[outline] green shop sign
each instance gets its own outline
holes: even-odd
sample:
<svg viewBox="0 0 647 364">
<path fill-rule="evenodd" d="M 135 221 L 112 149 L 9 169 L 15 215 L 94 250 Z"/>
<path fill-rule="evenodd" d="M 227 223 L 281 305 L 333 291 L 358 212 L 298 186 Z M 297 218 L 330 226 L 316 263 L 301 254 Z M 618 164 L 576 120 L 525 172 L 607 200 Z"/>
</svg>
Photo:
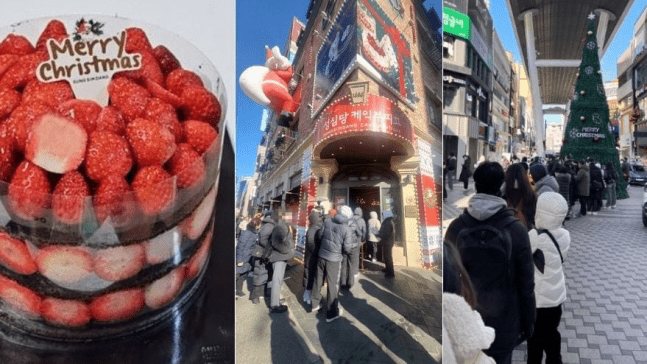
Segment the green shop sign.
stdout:
<svg viewBox="0 0 647 364">
<path fill-rule="evenodd" d="M 470 18 L 466 15 L 459 12 L 451 8 L 444 7 L 443 12 L 443 32 L 457 36 L 466 39 L 470 40 Z"/>
</svg>

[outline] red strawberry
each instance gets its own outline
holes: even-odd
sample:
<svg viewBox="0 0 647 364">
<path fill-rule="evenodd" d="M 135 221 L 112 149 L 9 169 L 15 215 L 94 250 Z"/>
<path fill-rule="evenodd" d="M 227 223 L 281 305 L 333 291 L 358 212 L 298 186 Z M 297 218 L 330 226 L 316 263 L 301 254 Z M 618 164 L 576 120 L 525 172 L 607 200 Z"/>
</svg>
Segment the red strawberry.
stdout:
<svg viewBox="0 0 647 364">
<path fill-rule="evenodd" d="M 132 27 L 126 29 L 126 44 L 125 48 L 126 52 L 131 53 L 152 52 L 153 50 L 145 32 L 140 28 Z"/>
<path fill-rule="evenodd" d="M 21 101 L 22 95 L 18 92 L 12 89 L 0 89 L 0 119 L 4 118 L 10 115 L 13 110 L 18 107 Z"/>
<path fill-rule="evenodd" d="M 186 279 L 191 279 L 197 276 L 202 269 L 205 265 L 208 259 L 210 251 L 210 247 L 212 242 L 212 232 L 209 232 L 203 241 L 193 257 L 187 262 L 185 275 Z"/>
<path fill-rule="evenodd" d="M 177 118 L 177 115 L 174 107 L 158 98 L 154 97 L 150 99 L 146 109 L 145 118 L 152 121 L 155 121 L 164 126 L 174 135 L 174 141 L 178 144 L 181 140 L 183 135 L 181 126 Z"/>
<path fill-rule="evenodd" d="M 9 67 L 5 71 L 0 78 L 0 88 L 12 88 L 17 89 L 22 88 L 28 84 L 31 81 L 36 79 L 35 71 L 39 63 L 48 60 L 42 53 L 30 53 L 22 56 Z"/>
<path fill-rule="evenodd" d="M 111 175 L 116 175 L 122 177 L 127 175 L 132 167 L 133 161 L 127 141 L 121 136 L 105 131 L 96 131 L 90 135 L 85 161 L 85 169 L 88 177 L 95 181 L 100 181 Z"/>
<path fill-rule="evenodd" d="M 34 122 L 28 136 L 25 152 L 25 157 L 33 163 L 50 172 L 54 173 L 61 174 L 77 169 L 84 160 L 87 140 L 87 134 L 83 127 L 77 124 L 71 120 L 53 113 L 46 113 Z"/>
<path fill-rule="evenodd" d="M 203 87 L 204 85 L 200 77 L 196 74 L 188 70 L 182 69 L 177 69 L 168 74 L 166 78 L 166 88 L 171 92 L 179 96 L 180 96 L 184 88 L 188 85 L 194 85 L 198 86 Z"/>
<path fill-rule="evenodd" d="M 162 167 L 156 165 L 141 168 L 135 176 L 132 185 L 133 191 L 142 211 L 147 215 L 152 216 L 163 212 L 171 206 L 175 199 L 175 186 L 171 177 Z"/>
<path fill-rule="evenodd" d="M 8 182 L 17 164 L 17 162 L 13 139 L 9 134 L 7 124 L 5 123 L 0 126 L 1 131 L 0 132 L 0 180 Z"/>
<path fill-rule="evenodd" d="M 160 84 L 164 82 L 164 76 L 156 59 L 152 53 L 144 51 L 141 51 L 141 65 L 139 69 L 130 71 L 123 71 L 118 73 L 120 76 L 124 76 L 131 79 L 139 84 L 144 84 L 145 80 L 150 80 L 156 83 Z"/>
<path fill-rule="evenodd" d="M 143 116 L 150 96 L 148 91 L 127 78 L 123 77 L 113 78 L 113 79 L 108 86 L 108 90 L 110 98 L 111 105 L 115 107 L 125 116 L 128 121 L 131 121 L 139 117 Z"/>
<path fill-rule="evenodd" d="M 147 78 L 144 83 L 147 89 L 151 94 L 153 96 L 171 105 L 176 108 L 181 107 L 181 101 L 180 97 L 163 88 L 161 85 L 154 82 Z"/>
<path fill-rule="evenodd" d="M 188 120 L 182 123 L 183 132 L 185 141 L 189 144 L 201 155 L 206 152 L 218 136 L 218 132 L 212 126 L 205 122 L 194 120 Z"/>
<path fill-rule="evenodd" d="M 23 161 L 16 170 L 12 178 L 8 190 L 8 198 L 12 211 L 21 218 L 28 220 L 41 216 L 44 211 L 49 207 L 50 197 L 50 184 L 46 172 L 36 165 L 28 161 Z"/>
<path fill-rule="evenodd" d="M 14 139 L 16 149 L 24 152 L 27 144 L 28 133 L 31 129 L 33 123 L 45 113 L 52 111 L 52 109 L 48 104 L 38 101 L 27 103 L 22 103 L 12 112 L 10 117 L 7 122 L 10 135 L 12 135 Z"/>
<path fill-rule="evenodd" d="M 101 181 L 99 186 L 96 191 L 93 200 L 93 205 L 97 219 L 101 224 L 108 216 L 112 216 L 112 223 L 117 226 L 123 225 L 131 216 L 134 210 L 134 201 L 131 201 L 130 187 L 123 176 L 112 175 Z"/>
<path fill-rule="evenodd" d="M 57 112 L 71 119 L 84 128 L 88 135 L 92 133 L 96 128 L 97 119 L 103 108 L 97 103 L 91 100 L 72 99 L 65 102 L 58 106 Z"/>
<path fill-rule="evenodd" d="M 59 81 L 51 83 L 43 83 L 37 80 L 31 80 L 26 86 L 23 92 L 23 103 L 40 102 L 44 103 L 54 108 L 58 107 L 62 103 L 74 98 L 74 94 L 68 82 L 64 81 Z"/>
<path fill-rule="evenodd" d="M 145 248 L 140 244 L 114 247 L 95 251 L 93 259 L 94 270 L 97 275 L 105 280 L 114 281 L 119 281 L 133 276 L 139 272 L 145 263 Z"/>
<path fill-rule="evenodd" d="M 26 275 L 30 275 L 36 272 L 38 269 L 24 241 L 12 237 L 3 230 L 0 234 L 0 262 L 15 272 Z"/>
<path fill-rule="evenodd" d="M 197 120 L 206 122 L 216 127 L 220 119 L 221 111 L 220 104 L 215 95 L 214 95 L 203 87 L 193 85 L 189 85 L 184 87 L 181 95 L 182 105 L 181 109 L 186 119 Z"/>
<path fill-rule="evenodd" d="M 167 48 L 161 45 L 159 45 L 152 50 L 159 64 L 162 71 L 165 76 L 176 69 L 181 68 L 180 62 L 177 59 Z"/>
<path fill-rule="evenodd" d="M 86 278 L 92 274 L 92 258 L 90 253 L 86 249 L 79 247 L 61 246 L 49 245 L 39 251 L 36 260 L 40 273 L 55 283 L 66 284 L 74 283 Z"/>
<path fill-rule="evenodd" d="M 182 240 L 178 230 L 174 229 L 159 235 L 147 241 L 144 245 L 146 249 L 146 259 L 149 264 L 157 264 L 166 261 L 180 252 L 180 247 Z"/>
<path fill-rule="evenodd" d="M 52 197 L 52 205 L 53 215 L 57 220 L 67 224 L 79 224 L 82 219 L 84 211 L 84 205 L 86 197 L 90 195 L 89 187 L 82 174 L 75 170 L 66 173 L 59 181 L 54 190 Z"/>
<path fill-rule="evenodd" d="M 128 124 L 126 128 L 126 137 L 131 147 L 136 160 L 139 166 L 162 165 L 172 156 L 176 149 L 175 138 L 171 132 L 165 127 L 154 121 L 138 118 Z"/>
<path fill-rule="evenodd" d="M 118 321 L 130 318 L 136 315 L 144 306 L 145 301 L 143 289 L 130 289 L 102 295 L 93 299 L 90 305 L 92 316 L 95 320 L 102 322 Z"/>
<path fill-rule="evenodd" d="M 171 174 L 177 176 L 177 182 L 178 188 L 184 188 L 193 187 L 203 182 L 206 174 L 204 162 L 200 156 L 189 144 L 181 143 L 168 163 Z"/>
<path fill-rule="evenodd" d="M 42 299 L 39 295 L 30 289 L 20 284 L 15 281 L 4 276 L 0 275 L 0 299 L 12 307 L 30 315 L 31 316 L 39 316 L 40 307 Z"/>
<path fill-rule="evenodd" d="M 5 71 L 15 63 L 19 60 L 20 56 L 13 54 L 0 54 L 0 76 L 2 76 Z"/>
<path fill-rule="evenodd" d="M 53 324 L 69 327 L 78 327 L 83 326 L 89 322 L 91 318 L 91 314 L 90 307 L 86 304 L 80 301 L 72 300 L 66 300 L 47 297 L 43 300 L 40 307 L 40 313 L 44 319 Z"/>
<path fill-rule="evenodd" d="M 182 286 L 184 275 L 184 267 L 178 267 L 165 276 L 155 281 L 146 287 L 145 292 L 145 302 L 148 307 L 155 309 L 162 307 L 171 301 L 177 294 Z"/>
<path fill-rule="evenodd" d="M 63 40 L 68 37 L 68 35 L 65 26 L 61 21 L 57 20 L 53 20 L 48 23 L 43 31 L 40 35 L 36 44 L 36 50 L 41 51 L 46 51 L 46 40 L 53 39 L 60 43 Z"/>
<path fill-rule="evenodd" d="M 215 204 L 217 191 L 214 187 L 190 216 L 182 222 L 181 229 L 188 238 L 194 240 L 200 237 L 211 220 L 211 219 Z"/>
<path fill-rule="evenodd" d="M 115 108 L 111 106 L 108 106 L 103 108 L 98 117 L 96 123 L 96 130 L 101 131 L 105 131 L 113 133 L 117 135 L 123 136 L 125 133 L 125 127 L 126 123 L 123 115 Z"/>
<path fill-rule="evenodd" d="M 32 53 L 36 50 L 34 48 L 27 38 L 21 35 L 9 34 L 0 44 L 0 55 L 2 54 L 23 55 Z"/>
</svg>

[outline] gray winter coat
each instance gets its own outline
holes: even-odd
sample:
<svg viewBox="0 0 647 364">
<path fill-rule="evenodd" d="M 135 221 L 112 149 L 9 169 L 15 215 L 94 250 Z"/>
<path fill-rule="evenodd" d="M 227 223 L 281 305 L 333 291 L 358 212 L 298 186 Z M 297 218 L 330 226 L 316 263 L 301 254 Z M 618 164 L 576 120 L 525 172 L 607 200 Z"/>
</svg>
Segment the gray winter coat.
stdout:
<svg viewBox="0 0 647 364">
<path fill-rule="evenodd" d="M 579 170 L 576 177 L 577 183 L 577 189 L 578 195 L 584 197 L 588 197 L 590 192 L 590 181 L 589 168 L 584 164 Z"/>
<path fill-rule="evenodd" d="M 544 192 L 554 192 L 559 193 L 559 185 L 557 181 L 552 175 L 547 175 L 535 183 L 535 190 L 537 198 Z"/>
<path fill-rule="evenodd" d="M 367 240 L 367 230 L 366 223 L 363 218 L 363 212 L 361 208 L 357 207 L 354 211 L 354 219 L 356 220 L 360 234 L 360 242 L 363 242 Z"/>
<path fill-rule="evenodd" d="M 319 258 L 334 262 L 342 261 L 342 254 L 350 254 L 353 243 L 353 233 L 349 227 L 348 224 L 349 219 L 339 213 L 334 218 L 324 221 L 321 246 L 319 250 Z"/>
</svg>

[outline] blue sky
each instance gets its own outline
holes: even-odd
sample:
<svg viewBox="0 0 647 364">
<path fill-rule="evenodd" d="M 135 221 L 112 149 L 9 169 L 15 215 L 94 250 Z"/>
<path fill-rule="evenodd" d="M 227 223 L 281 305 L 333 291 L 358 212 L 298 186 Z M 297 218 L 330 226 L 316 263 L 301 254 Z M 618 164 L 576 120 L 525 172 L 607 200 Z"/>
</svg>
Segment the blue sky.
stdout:
<svg viewBox="0 0 647 364">
<path fill-rule="evenodd" d="M 282 49 L 285 43 L 293 15 L 305 23 L 305 14 L 310 0 L 277 0 L 273 1 L 247 0 L 237 2 L 237 32 L 236 73 L 238 78 L 242 71 L 250 66 L 263 64 L 265 60 L 264 46 L 267 45 L 271 47 L 277 45 Z M 253 175 L 257 147 L 263 134 L 260 130 L 260 122 L 263 108 L 252 101 L 243 93 L 236 80 L 237 113 L 236 170 L 237 177 Z M 442 0 L 426 0 L 425 7 L 432 5 L 440 12 L 439 6 Z"/>
<path fill-rule="evenodd" d="M 617 60 L 622 53 L 626 50 L 633 36 L 633 31 L 634 25 L 641 13 L 647 3 L 647 0 L 635 0 L 633 5 L 623 22 L 601 62 L 604 81 L 609 81 L 615 79 L 617 75 Z M 491 0 L 490 12 L 494 22 L 494 26 L 500 38 L 505 49 L 511 51 L 515 59 L 520 62 L 519 50 L 505 0 Z M 560 117 L 556 115 L 551 115 L 546 117 L 549 123 L 560 121 Z M 588 14 L 582 14 L 583 17 Z"/>
</svg>

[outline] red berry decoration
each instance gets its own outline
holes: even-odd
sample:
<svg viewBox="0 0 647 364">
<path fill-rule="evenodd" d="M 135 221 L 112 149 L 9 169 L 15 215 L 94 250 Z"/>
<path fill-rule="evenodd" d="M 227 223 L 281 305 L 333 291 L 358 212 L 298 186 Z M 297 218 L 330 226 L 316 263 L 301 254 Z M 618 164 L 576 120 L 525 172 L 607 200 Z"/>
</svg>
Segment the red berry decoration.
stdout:
<svg viewBox="0 0 647 364">
<path fill-rule="evenodd" d="M 144 293 L 143 289 L 131 289 L 129 290 L 119 291 L 102 295 L 93 299 L 90 305 L 92 316 L 95 320 L 102 322 L 107 322 L 124 320 L 135 316 L 144 306 Z"/>
<path fill-rule="evenodd" d="M 145 249 L 141 244 L 133 244 L 135 245 L 113 247 L 105 249 L 98 250 L 94 253 L 93 262 L 94 270 L 97 275 L 105 280 L 114 281 L 122 280 L 133 276 L 139 272 L 143 266 L 146 260 Z"/>
<path fill-rule="evenodd" d="M 91 319 L 91 312 L 89 306 L 82 301 L 58 299 L 54 298 L 47 298 L 42 301 L 40 308 L 40 313 L 44 319 L 53 324 L 68 327 L 80 327 L 86 325 Z"/>
<path fill-rule="evenodd" d="M 106 106 L 108 107 L 103 108 L 98 117 L 96 121 L 96 131 L 105 131 L 110 132 L 117 135 L 123 136 L 125 133 L 125 128 L 126 124 L 124 116 L 115 108 L 111 106 Z"/>
<path fill-rule="evenodd" d="M 68 37 L 67 31 L 64 24 L 58 20 L 53 20 L 48 23 L 46 27 L 40 35 L 36 44 L 36 50 L 46 51 L 46 44 L 47 40 L 52 39 L 57 40 L 55 41 L 60 42 Z"/>
<path fill-rule="evenodd" d="M 216 139 L 218 134 L 216 130 L 212 126 L 205 122 L 194 120 L 188 120 L 182 123 L 184 135 L 184 140 L 189 144 L 200 154 L 205 153 Z"/>
<path fill-rule="evenodd" d="M 115 175 L 121 177 L 126 176 L 130 171 L 133 165 L 133 161 L 129 146 L 125 138 L 107 131 L 96 131 L 90 135 L 85 160 L 85 170 L 88 177 L 94 181 L 101 181 L 110 176 Z"/>
<path fill-rule="evenodd" d="M 13 110 L 20 104 L 22 96 L 20 93 L 12 89 L 0 89 L 0 120 L 10 115 Z"/>
<path fill-rule="evenodd" d="M 41 216 L 45 210 L 49 207 L 51 190 L 49 180 L 45 171 L 29 161 L 23 161 L 16 170 L 9 185 L 8 192 L 8 198 L 9 204 L 13 212 L 21 218 L 28 220 Z"/>
<path fill-rule="evenodd" d="M 176 144 L 182 140 L 183 135 L 181 125 L 178 120 L 176 112 L 174 107 L 158 98 L 154 97 L 150 99 L 146 109 L 145 118 L 149 120 L 155 121 L 161 125 L 165 126 L 174 136 Z"/>
<path fill-rule="evenodd" d="M 28 133 L 31 129 L 34 122 L 44 114 L 52 111 L 52 107 L 40 101 L 35 101 L 28 103 L 22 103 L 12 112 L 10 118 L 7 120 L 9 132 L 13 137 L 15 141 L 15 145 L 16 149 L 24 152 L 27 144 Z"/>
<path fill-rule="evenodd" d="M 20 56 L 13 54 L 0 54 L 0 76 L 2 76 L 5 71 L 15 63 L 19 60 Z"/>
<path fill-rule="evenodd" d="M 166 78 L 166 88 L 171 92 L 179 96 L 181 95 L 184 88 L 189 85 L 193 85 L 203 87 L 204 85 L 200 77 L 196 74 L 188 70 L 182 69 L 177 69 L 168 74 Z"/>
<path fill-rule="evenodd" d="M 124 177 L 116 175 L 112 175 L 101 181 L 97 189 L 93 198 L 93 205 L 96 217 L 100 224 L 107 218 L 111 217 L 113 225 L 120 226 L 130 219 L 132 214 L 132 206 L 134 202 L 130 194 L 131 190 Z"/>
<path fill-rule="evenodd" d="M 34 122 L 28 135 L 27 143 L 24 156 L 35 164 L 48 171 L 53 173 L 62 174 L 77 169 L 83 161 L 85 156 L 87 140 L 87 134 L 83 127 L 69 119 L 53 113 L 48 113 L 43 115 Z"/>
<path fill-rule="evenodd" d="M 1 275 L 0 276 L 0 300 L 6 303 L 13 308 L 34 317 L 39 317 L 42 298 L 37 293 L 13 280 Z"/>
<path fill-rule="evenodd" d="M 0 78 L 0 89 L 5 88 L 10 88 L 19 89 L 24 87 L 31 81 L 36 79 L 35 71 L 39 63 L 47 60 L 48 58 L 44 53 L 32 53 L 30 54 L 22 55 L 17 61 L 7 68 Z"/>
<path fill-rule="evenodd" d="M 144 88 L 127 78 L 123 77 L 113 78 L 113 79 L 108 86 L 108 90 L 110 98 L 111 105 L 118 109 L 123 114 L 128 122 L 144 115 L 145 110 L 150 96 L 149 92 Z"/>
<path fill-rule="evenodd" d="M 82 174 L 75 170 L 67 173 L 60 179 L 54 190 L 52 197 L 52 209 L 53 215 L 57 220 L 66 224 L 79 224 L 82 220 L 84 209 L 85 198 L 90 195 L 89 187 Z"/>
<path fill-rule="evenodd" d="M 177 184 L 179 188 L 185 188 L 197 186 L 203 182 L 206 174 L 204 162 L 198 153 L 188 144 L 183 143 L 178 145 L 177 149 L 173 156 L 168 163 L 171 174 L 177 176 Z"/>
<path fill-rule="evenodd" d="M 86 249 L 80 247 L 60 246 L 50 245 L 40 250 L 36 260 L 40 273 L 47 278 L 58 284 L 73 284 L 86 278 L 92 274 L 92 257 Z"/>
<path fill-rule="evenodd" d="M 58 106 L 57 112 L 64 116 L 69 118 L 84 128 L 87 134 L 91 134 L 96 128 L 97 120 L 103 108 L 97 103 L 91 100 L 85 100 L 73 99 L 68 101 L 67 101 Z"/>
<path fill-rule="evenodd" d="M 126 44 L 125 48 L 126 52 L 131 53 L 152 52 L 153 50 L 145 32 L 140 28 L 132 27 L 126 29 Z"/>
<path fill-rule="evenodd" d="M 131 147 L 136 160 L 139 166 L 162 165 L 172 156 L 176 149 L 175 138 L 171 132 L 165 127 L 154 121 L 138 118 L 127 125 L 126 130 L 126 137 Z"/>
<path fill-rule="evenodd" d="M 177 59 L 167 48 L 161 45 L 159 45 L 152 50 L 157 60 L 164 75 L 166 76 L 173 71 L 182 67 Z"/>
<path fill-rule="evenodd" d="M 160 166 L 148 166 L 140 169 L 135 176 L 132 185 L 133 191 L 141 209 L 146 215 L 152 216 L 163 212 L 171 206 L 175 198 L 175 187 L 170 175 Z"/>
<path fill-rule="evenodd" d="M 27 275 L 35 273 L 38 269 L 38 268 L 31 255 L 24 241 L 19 239 L 14 238 L 7 233 L 3 231 L 0 234 L 0 262 L 13 271 L 20 274 Z"/>
<path fill-rule="evenodd" d="M 49 83 L 43 83 L 37 80 L 33 80 L 28 83 L 23 92 L 23 97 L 22 102 L 24 103 L 41 102 L 53 108 L 57 108 L 61 104 L 74 98 L 74 93 L 68 82 L 64 81 L 61 81 Z"/>
<path fill-rule="evenodd" d="M 8 54 L 15 55 L 23 55 L 32 53 L 36 50 L 34 48 L 27 38 L 21 35 L 9 34 L 0 44 L 0 55 Z"/>
<path fill-rule="evenodd" d="M 197 120 L 207 122 L 213 126 L 217 126 L 221 115 L 221 106 L 214 94 L 203 87 L 193 85 L 189 85 L 183 88 L 181 95 L 182 105 L 181 109 L 184 115 L 184 119 Z"/>
</svg>

